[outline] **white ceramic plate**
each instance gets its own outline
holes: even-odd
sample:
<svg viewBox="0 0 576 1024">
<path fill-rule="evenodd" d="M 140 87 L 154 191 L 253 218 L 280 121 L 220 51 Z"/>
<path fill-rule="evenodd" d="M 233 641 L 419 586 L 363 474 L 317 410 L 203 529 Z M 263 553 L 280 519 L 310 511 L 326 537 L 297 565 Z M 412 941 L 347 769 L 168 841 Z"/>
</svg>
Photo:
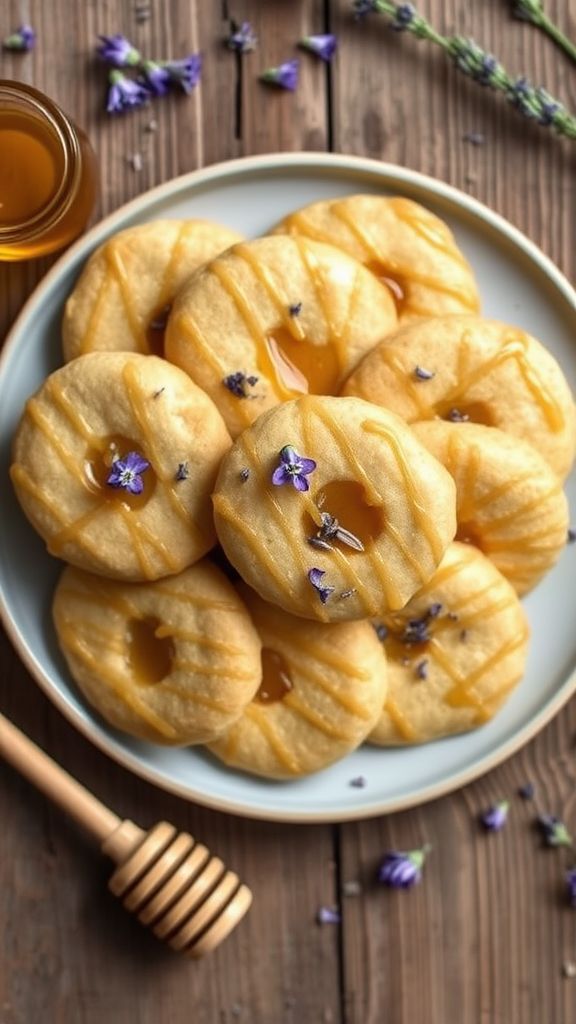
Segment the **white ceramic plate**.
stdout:
<svg viewBox="0 0 576 1024">
<path fill-rule="evenodd" d="M 292 821 L 335 821 L 372 816 L 424 802 L 456 788 L 498 764 L 533 736 L 564 704 L 576 688 L 576 589 L 574 585 L 576 546 L 566 549 L 558 565 L 525 602 L 533 632 L 526 677 L 497 719 L 475 732 L 421 747 L 387 751 L 365 747 L 329 769 L 305 780 L 273 784 L 228 770 L 199 749 L 167 749 L 131 740 L 108 727 L 79 697 L 58 652 L 50 618 L 51 595 L 60 568 L 21 514 L 8 479 L 10 440 L 26 398 L 60 362 L 60 322 L 63 305 L 88 254 L 107 237 L 123 227 L 161 217 L 201 217 L 217 220 L 249 236 L 261 235 L 286 213 L 318 199 L 358 192 L 402 194 L 422 202 L 447 220 L 475 271 L 482 295 L 484 312 L 528 329 L 550 347 L 576 391 L 576 294 L 551 262 L 511 225 L 468 196 L 415 172 L 364 159 L 318 154 L 260 156 L 223 164 L 181 177 L 143 195 L 97 225 L 58 261 L 26 304 L 7 341 L 0 364 L 0 609 L 7 631 L 27 667 L 51 699 L 80 731 L 121 764 L 161 787 L 208 806 L 253 817 Z M 360 774 L 368 780 L 364 789 L 353 788 L 349 781 Z M 567 488 L 576 506 L 576 481 L 573 476 Z"/>
</svg>

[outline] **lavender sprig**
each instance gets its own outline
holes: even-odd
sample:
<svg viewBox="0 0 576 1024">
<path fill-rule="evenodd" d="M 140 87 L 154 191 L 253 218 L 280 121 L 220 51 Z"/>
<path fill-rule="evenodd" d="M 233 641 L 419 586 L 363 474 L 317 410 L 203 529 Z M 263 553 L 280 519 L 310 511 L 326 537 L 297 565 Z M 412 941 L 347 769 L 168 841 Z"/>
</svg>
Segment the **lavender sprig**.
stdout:
<svg viewBox="0 0 576 1024">
<path fill-rule="evenodd" d="M 547 33 L 572 59 L 576 62 L 576 46 L 543 10 L 542 0 L 512 0 L 512 12 L 515 17 L 533 24 Z"/>
<path fill-rule="evenodd" d="M 2 41 L 2 45 L 3 49 L 24 53 L 28 52 L 34 48 L 36 40 L 36 34 L 33 28 L 29 25 L 23 23 L 16 31 L 5 37 Z"/>
<path fill-rule="evenodd" d="M 531 85 L 525 77 L 512 78 L 494 55 L 485 51 L 472 40 L 458 35 L 445 36 L 437 32 L 431 24 L 410 4 L 398 4 L 388 0 L 354 0 L 353 7 L 357 17 L 363 17 L 373 13 L 386 15 L 390 20 L 390 26 L 397 31 L 409 31 L 417 37 L 434 43 L 442 48 L 458 69 L 479 84 L 502 93 L 510 104 L 521 114 L 540 125 L 553 128 L 558 134 L 576 140 L 576 117 L 569 113 L 563 105 L 542 88 Z"/>
</svg>

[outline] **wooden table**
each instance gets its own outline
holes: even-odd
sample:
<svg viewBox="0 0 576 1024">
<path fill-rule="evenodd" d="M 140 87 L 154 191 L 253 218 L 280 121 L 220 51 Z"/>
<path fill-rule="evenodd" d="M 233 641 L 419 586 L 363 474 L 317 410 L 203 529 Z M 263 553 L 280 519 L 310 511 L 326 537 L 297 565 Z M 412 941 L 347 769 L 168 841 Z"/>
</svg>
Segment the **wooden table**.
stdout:
<svg viewBox="0 0 576 1024">
<path fill-rule="evenodd" d="M 46 700 L 3 638 L 1 643 L 0 707 L 27 733 L 118 812 L 147 825 L 163 817 L 201 837 L 252 885 L 256 898 L 250 916 L 214 956 L 192 965 L 165 950 L 104 893 L 107 864 L 70 824 L 6 766 L 0 773 L 0 1024 L 199 1024 L 344 1022 L 354 1024 L 566 1024 L 576 1019 L 576 981 L 562 976 L 563 961 L 576 961 L 576 913 L 565 904 L 560 853 L 542 848 L 533 829 L 534 808 L 513 795 L 529 779 L 537 786 L 540 806 L 576 825 L 574 742 L 576 707 L 573 701 L 525 750 L 478 782 L 428 806 L 382 819 L 339 826 L 297 827 L 246 821 L 200 809 L 156 790 L 116 766 L 76 733 Z M 479 198 L 527 233 L 569 275 L 574 273 L 574 145 L 519 118 L 501 99 L 457 74 L 437 49 L 387 29 L 382 18 L 359 25 L 352 20 L 348 0 L 242 0 L 151 0 L 149 19 L 136 14 L 144 0 L 33 0 L 22 6 L 15 1 L 2 5 L 1 35 L 20 22 L 23 10 L 39 34 L 36 52 L 26 56 L 0 55 L 0 76 L 30 81 L 51 95 L 89 132 L 98 154 L 102 183 L 97 218 L 157 183 L 207 163 L 259 152 L 328 149 L 386 159 L 438 177 Z M 492 0 L 422 0 L 422 10 L 440 29 L 473 36 L 498 54 L 513 73 L 524 73 L 576 108 L 576 68 L 535 28 L 510 18 L 509 4 Z M 202 84 L 189 98 L 173 96 L 148 109 L 112 119 L 104 114 L 105 74 L 92 55 L 97 34 L 124 31 L 146 54 L 161 57 L 201 50 L 205 57 Z M 294 94 L 277 93 L 257 83 L 258 70 L 294 56 L 298 37 L 328 29 L 338 33 L 341 49 L 332 67 L 302 56 L 300 89 Z M 385 891 L 374 884 L 375 869 L 384 850 L 414 848 L 426 840 L 434 844 L 423 885 L 409 893 Z M 7 327 L 49 264 L 43 261 L 0 269 L 0 333 Z M 259 51 L 239 61 L 221 45 L 232 17 L 251 20 L 260 39 Z M 483 836 L 477 824 L 478 811 L 507 795 L 513 799 L 513 822 L 499 835 Z M 318 905 L 342 903 L 342 927 L 315 924 Z M 573 37 L 576 33 L 564 0 L 547 0 L 546 9 Z M 361 895 L 343 897 L 343 885 L 358 880 Z M 143 168 L 136 171 L 128 158 L 141 152 Z M 463 137 L 478 132 L 476 146 Z M 158 131 L 144 131 L 153 117 Z"/>
</svg>

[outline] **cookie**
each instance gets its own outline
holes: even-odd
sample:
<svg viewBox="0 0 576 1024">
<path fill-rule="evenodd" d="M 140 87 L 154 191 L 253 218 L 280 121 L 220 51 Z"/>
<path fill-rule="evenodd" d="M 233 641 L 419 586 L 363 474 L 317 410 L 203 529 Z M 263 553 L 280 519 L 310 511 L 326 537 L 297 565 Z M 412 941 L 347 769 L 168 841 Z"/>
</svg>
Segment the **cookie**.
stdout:
<svg viewBox="0 0 576 1024">
<path fill-rule="evenodd" d="M 178 290 L 198 267 L 241 239 L 240 235 L 225 227 L 202 220 L 159 220 L 123 230 L 106 241 L 89 258 L 76 285 L 66 304 L 62 327 L 64 357 L 67 361 L 91 351 L 130 351 L 162 355 L 164 329 L 168 311 Z"/>
<path fill-rule="evenodd" d="M 104 579 L 68 566 L 59 580 L 54 597 L 53 615 L 58 641 L 72 675 L 87 700 L 110 724 L 136 737 L 168 745 L 185 745 L 209 742 L 230 726 L 256 693 L 261 681 L 260 639 L 239 596 L 219 570 L 205 560 L 169 579 L 145 583 L 128 583 Z"/>
<path fill-rule="evenodd" d="M 23 511 L 46 542 L 50 553 L 80 567 L 106 576 L 136 581 L 178 573 L 204 555 L 215 543 L 210 496 L 221 459 L 231 443 L 223 421 L 210 399 L 179 369 L 156 357 L 127 353 L 102 352 L 84 355 L 52 373 L 27 403 L 14 440 L 11 477 Z"/>
<path fill-rule="evenodd" d="M 527 592 L 552 568 L 565 546 L 569 524 L 567 503 L 560 480 L 541 455 L 526 442 L 511 436 L 496 428 L 470 423 L 437 422 L 414 424 L 414 432 L 426 448 L 448 471 L 456 483 L 458 529 L 456 539 L 473 544 L 485 553 L 520 594 Z"/>
<path fill-rule="evenodd" d="M 198 272 L 178 295 L 169 318 L 166 335 L 166 357 L 186 371 L 213 399 L 234 437 L 262 413 L 281 402 L 307 393 L 336 394 L 351 370 L 370 349 L 397 325 L 395 307 L 386 288 L 355 260 L 333 248 L 300 238 L 266 237 L 237 245 Z"/>
<path fill-rule="evenodd" d="M 352 374 L 342 389 L 343 394 L 363 398 L 390 409 L 410 423 L 437 418 L 450 420 L 463 419 L 498 428 L 528 441 L 538 450 L 563 479 L 572 467 L 576 448 L 576 417 L 573 398 L 560 366 L 542 344 L 522 330 L 497 321 L 473 317 L 443 317 L 405 327 L 369 354 Z"/>
<path fill-rule="evenodd" d="M 381 717 L 368 742 L 386 746 L 422 743 L 474 728 L 486 722 L 498 711 L 524 674 L 529 633 L 523 609 L 512 587 L 485 556 L 472 546 L 454 542 L 448 549 L 440 566 L 427 585 L 414 596 L 403 610 L 379 620 L 378 629 L 388 661 L 389 690 Z"/>
<path fill-rule="evenodd" d="M 257 694 L 225 734 L 209 745 L 213 753 L 228 765 L 254 774 L 277 779 L 288 779 L 318 771 L 354 750 L 370 732 L 379 716 L 386 693 L 386 662 L 383 650 L 369 622 L 343 623 L 324 625 L 302 621 L 264 602 L 246 587 L 241 587 L 241 594 L 250 612 L 262 644 L 263 679 Z"/>
<path fill-rule="evenodd" d="M 262 597 L 296 615 L 325 622 L 365 618 L 382 609 L 399 609 L 431 577 L 455 531 L 455 496 L 453 480 L 397 416 L 357 399 L 309 396 L 283 404 L 263 415 L 237 439 L 221 465 L 213 498 L 217 533 L 228 558 L 242 576 Z"/>
<path fill-rule="evenodd" d="M 407 198 L 372 195 L 354 195 L 315 203 L 288 215 L 275 230 L 332 244 L 364 263 L 389 289 L 395 301 L 400 322 L 404 323 L 423 318 L 455 313 L 476 313 L 479 309 L 479 297 L 472 270 L 458 247 L 450 230 L 442 220 L 417 203 Z"/>
</svg>

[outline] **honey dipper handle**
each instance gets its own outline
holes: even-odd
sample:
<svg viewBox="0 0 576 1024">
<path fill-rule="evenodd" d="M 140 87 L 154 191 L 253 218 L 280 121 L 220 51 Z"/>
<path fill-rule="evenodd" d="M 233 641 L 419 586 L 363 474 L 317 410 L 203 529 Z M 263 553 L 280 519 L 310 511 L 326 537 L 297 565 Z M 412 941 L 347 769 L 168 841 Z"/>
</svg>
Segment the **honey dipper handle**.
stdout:
<svg viewBox="0 0 576 1024">
<path fill-rule="evenodd" d="M 123 824 L 120 818 L 100 802 L 87 790 L 51 759 L 0 713 L 0 755 L 35 786 L 57 804 L 102 845 L 121 829 Z"/>
</svg>

